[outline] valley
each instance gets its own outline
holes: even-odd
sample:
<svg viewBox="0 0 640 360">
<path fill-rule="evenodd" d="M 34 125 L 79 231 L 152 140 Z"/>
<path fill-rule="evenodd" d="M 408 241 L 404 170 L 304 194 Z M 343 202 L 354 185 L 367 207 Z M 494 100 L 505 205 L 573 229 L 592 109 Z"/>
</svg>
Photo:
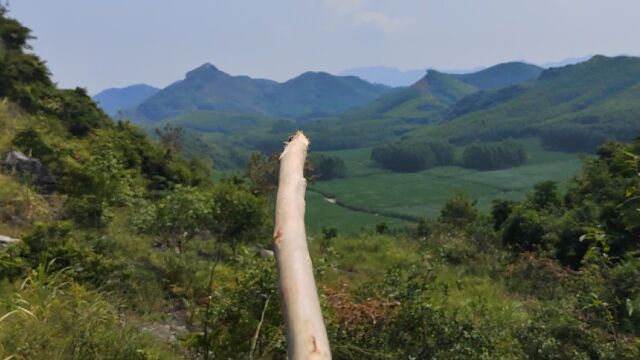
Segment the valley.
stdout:
<svg viewBox="0 0 640 360">
<path fill-rule="evenodd" d="M 325 206 L 321 197 L 308 195 L 309 208 L 315 209 L 307 215 L 307 221 L 310 231 L 314 233 L 323 228 L 335 227 L 347 233 L 359 232 L 363 226 L 371 228 L 377 223 L 386 222 L 391 225 L 399 223 L 397 217 L 384 217 L 385 212 L 419 219 L 425 217 L 435 217 L 449 199 L 458 193 L 467 193 L 480 209 L 489 210 L 493 199 L 521 200 L 538 183 L 551 180 L 557 182 L 562 189 L 565 183 L 572 177 L 579 174 L 582 167 L 582 160 L 575 154 L 544 150 L 537 139 L 522 139 L 530 158 L 525 165 L 505 170 L 481 171 L 466 169 L 457 166 L 439 167 L 414 173 L 400 174 L 379 168 L 370 158 L 371 148 L 332 151 L 324 153 L 338 156 L 344 160 L 347 167 L 347 178 L 319 181 L 309 187 L 312 191 L 316 189 L 349 205 L 361 208 L 378 215 L 351 214 L 345 213 L 341 216 L 357 216 L 364 219 L 356 222 L 335 220 L 335 208 Z"/>
<path fill-rule="evenodd" d="M 374 86 L 368 88 L 369 93 L 382 90 L 366 104 L 356 99 L 368 85 L 354 82 L 354 78 L 308 73 L 284 83 L 283 99 L 322 111 L 300 109 L 296 118 L 286 111 L 251 107 L 263 100 L 248 100 L 247 96 L 264 99 L 278 83 L 231 76 L 208 64 L 187 74 L 186 79 L 167 88 L 122 113 L 148 130 L 150 134 L 166 126 L 184 128 L 183 149 L 188 156 L 205 160 L 224 173 L 232 174 L 244 167 L 251 152 L 270 154 L 281 150 L 283 138 L 296 129 L 303 129 L 312 140 L 310 152 L 338 157 L 344 161 L 347 170 L 345 178 L 318 181 L 310 188 L 317 193 L 308 197 L 315 209 L 308 214 L 310 233 L 318 233 L 325 228 L 335 228 L 342 232 L 353 233 L 381 222 L 401 224 L 436 215 L 448 199 L 459 192 L 466 192 L 481 209 L 488 209 L 495 198 L 521 199 L 539 182 L 550 180 L 561 185 L 580 172 L 580 154 L 591 154 L 607 139 L 627 140 L 640 129 L 634 118 L 640 114 L 635 98 L 640 72 L 640 59 L 628 57 L 611 58 L 597 56 L 583 62 L 558 68 L 546 69 L 520 62 L 505 63 L 467 74 L 448 74 L 429 70 L 423 78 L 411 86 L 385 90 Z M 441 166 L 413 173 L 398 173 L 383 169 L 371 159 L 371 150 L 377 146 L 402 142 L 409 144 L 427 141 L 446 141 L 456 146 L 456 163 L 460 163 L 464 149 L 469 144 L 501 140 L 512 138 L 524 146 L 528 158 L 525 164 L 517 167 L 488 171 L 465 169 L 457 165 Z M 341 209 L 337 210 L 323 200 L 324 195 L 336 198 Z M 210 88 L 209 92 L 199 92 L 197 99 L 188 95 L 203 86 Z M 164 98 L 184 99 L 171 106 Z M 356 217 L 358 221 L 341 221 L 342 216 Z M 358 85 L 360 90 L 343 88 L 344 84 Z M 343 91 L 355 91 L 351 97 L 344 98 Z M 240 92 L 228 93 L 229 83 Z M 239 89 L 250 84 L 254 92 Z M 297 108 L 282 102 L 282 106 L 291 109 Z M 322 93 L 337 97 L 316 97 Z M 148 117 L 152 112 L 165 115 Z M 185 108 L 187 99 L 193 103 Z"/>
</svg>

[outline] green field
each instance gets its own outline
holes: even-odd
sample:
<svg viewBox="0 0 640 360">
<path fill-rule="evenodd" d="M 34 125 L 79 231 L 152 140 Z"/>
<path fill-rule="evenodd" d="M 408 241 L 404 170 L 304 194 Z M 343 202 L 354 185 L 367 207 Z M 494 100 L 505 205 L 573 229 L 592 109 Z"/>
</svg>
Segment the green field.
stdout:
<svg viewBox="0 0 640 360">
<path fill-rule="evenodd" d="M 396 173 L 376 167 L 370 159 L 370 149 L 366 148 L 327 152 L 326 153 L 339 156 L 346 162 L 348 178 L 313 183 L 309 188 L 333 195 L 343 203 L 368 209 L 374 212 L 385 211 L 420 217 L 436 215 L 447 200 L 457 193 L 462 192 L 466 193 L 476 200 L 479 208 L 488 209 L 492 199 L 498 198 L 521 199 L 537 183 L 548 180 L 556 181 L 563 185 L 567 179 L 578 174 L 581 168 L 581 161 L 579 155 L 544 150 L 537 139 L 519 140 L 525 145 L 529 158 L 527 165 L 510 169 L 491 171 L 476 171 L 455 166 L 439 167 L 415 173 Z M 351 231 L 383 221 L 396 223 L 401 221 L 371 214 L 352 211 L 324 201 L 321 195 L 308 191 L 307 215 L 310 234 L 324 226 L 337 228 L 343 231 Z"/>
<path fill-rule="evenodd" d="M 406 223 L 400 220 L 378 216 L 371 214 L 349 210 L 330 203 L 325 200 L 323 196 L 313 191 L 307 191 L 306 198 L 307 205 L 306 210 L 306 225 L 308 234 L 313 235 L 311 236 L 320 234 L 323 228 L 337 228 L 342 235 L 352 234 L 356 234 L 365 229 L 373 229 L 377 223 L 384 222 L 391 227 Z"/>
</svg>

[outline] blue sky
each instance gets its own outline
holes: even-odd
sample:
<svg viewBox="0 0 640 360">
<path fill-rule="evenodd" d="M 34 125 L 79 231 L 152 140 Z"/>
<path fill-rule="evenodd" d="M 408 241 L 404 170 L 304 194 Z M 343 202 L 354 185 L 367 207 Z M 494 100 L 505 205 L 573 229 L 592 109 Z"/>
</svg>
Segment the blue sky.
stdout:
<svg viewBox="0 0 640 360">
<path fill-rule="evenodd" d="M 187 71 L 209 61 L 226 72 L 283 81 L 308 70 L 335 72 L 350 68 L 373 65 L 386 65 L 404 69 L 420 68 L 457 69 L 474 68 L 506 61 L 523 59 L 535 63 L 543 63 L 590 54 L 640 54 L 639 0 L 286 0 L 66 0 L 54 1 L 32 0 L 11 0 L 9 13 L 34 30 L 37 40 L 33 42 L 35 51 L 46 60 L 57 82 L 63 87 L 84 86 L 94 93 L 107 87 L 144 83 L 162 87 L 182 78 Z"/>
</svg>

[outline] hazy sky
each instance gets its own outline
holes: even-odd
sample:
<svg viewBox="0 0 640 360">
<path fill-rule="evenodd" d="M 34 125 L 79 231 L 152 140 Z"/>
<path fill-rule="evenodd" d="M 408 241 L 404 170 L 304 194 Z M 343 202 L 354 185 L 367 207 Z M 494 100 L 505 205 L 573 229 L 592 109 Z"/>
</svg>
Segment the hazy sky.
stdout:
<svg viewBox="0 0 640 360">
<path fill-rule="evenodd" d="M 416 68 L 463 69 L 522 59 L 536 64 L 592 54 L 640 54 L 640 0 L 214 0 L 10 0 L 10 14 L 34 30 L 38 39 L 33 43 L 35 51 L 46 60 L 57 82 L 63 87 L 84 86 L 94 93 L 107 87 L 144 83 L 162 87 L 182 78 L 185 72 L 209 61 L 226 72 L 280 80 L 285 80 L 307 70 L 339 71 L 360 66 L 385 65 L 406 69 Z"/>
</svg>

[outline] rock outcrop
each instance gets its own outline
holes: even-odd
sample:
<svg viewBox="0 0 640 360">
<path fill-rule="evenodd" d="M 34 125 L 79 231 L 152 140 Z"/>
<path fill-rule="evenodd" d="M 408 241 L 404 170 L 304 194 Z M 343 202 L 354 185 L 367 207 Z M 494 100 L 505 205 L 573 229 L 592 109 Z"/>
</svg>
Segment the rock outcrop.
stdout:
<svg viewBox="0 0 640 360">
<path fill-rule="evenodd" d="M 38 159 L 30 157 L 18 151 L 12 151 L 5 154 L 3 157 L 2 165 L 6 170 L 15 172 L 22 177 L 27 177 L 38 190 L 40 193 L 48 194 L 54 191 L 57 182 L 48 169 Z"/>
<path fill-rule="evenodd" d="M 17 239 L 9 237 L 4 235 L 0 235 L 0 249 L 4 248 L 10 245 L 22 241 L 19 239 Z"/>
</svg>

